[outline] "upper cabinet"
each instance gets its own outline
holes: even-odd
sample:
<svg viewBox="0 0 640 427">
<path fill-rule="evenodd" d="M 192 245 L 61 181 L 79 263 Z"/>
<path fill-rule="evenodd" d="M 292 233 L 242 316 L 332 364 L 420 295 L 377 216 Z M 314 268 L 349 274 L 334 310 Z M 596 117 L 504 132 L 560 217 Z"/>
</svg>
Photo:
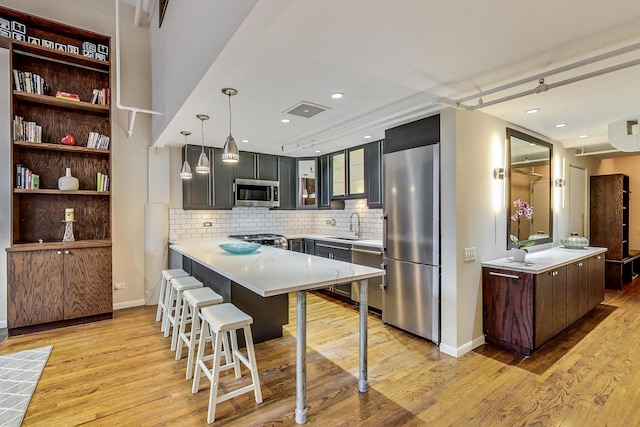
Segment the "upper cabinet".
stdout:
<svg viewBox="0 0 640 427">
<path fill-rule="evenodd" d="M 365 182 L 367 198 L 367 204 L 370 209 L 379 208 L 379 209 L 383 208 L 383 157 L 382 159 L 383 145 L 384 141 L 382 140 L 365 145 Z"/>
<path fill-rule="evenodd" d="M 366 193 L 365 166 L 365 147 L 361 146 L 347 150 L 334 153 L 331 154 L 331 199 L 352 198 L 360 198 L 365 197 Z"/>
<path fill-rule="evenodd" d="M 357 149 L 348 151 L 348 194 L 351 195 L 360 195 L 365 194 L 365 148 L 359 148 Z"/>
<path fill-rule="evenodd" d="M 278 156 L 264 154 L 245 152 L 241 152 L 239 161 L 235 166 L 235 178 L 256 179 L 277 181 L 279 179 L 278 168 Z"/>
<path fill-rule="evenodd" d="M 195 166 L 202 151 L 202 146 L 187 145 L 187 159 L 193 170 L 192 178 L 187 180 L 182 180 L 183 192 L 183 209 L 188 210 L 205 209 L 232 209 L 234 200 L 233 197 L 233 183 L 235 170 L 232 164 L 226 163 L 222 161 L 222 149 L 209 147 L 204 147 L 204 151 L 210 161 L 211 169 L 210 173 L 204 174 L 195 172 Z"/>
<path fill-rule="evenodd" d="M 297 202 L 296 191 L 297 187 L 296 176 L 296 166 L 297 162 L 295 158 L 282 156 L 278 158 L 279 166 L 279 191 L 280 205 L 277 209 L 295 209 Z"/>
<path fill-rule="evenodd" d="M 318 192 L 317 161 L 315 157 L 311 159 L 297 159 L 297 185 L 298 189 L 297 196 L 297 206 L 304 209 L 309 208 L 316 208 Z"/>
</svg>

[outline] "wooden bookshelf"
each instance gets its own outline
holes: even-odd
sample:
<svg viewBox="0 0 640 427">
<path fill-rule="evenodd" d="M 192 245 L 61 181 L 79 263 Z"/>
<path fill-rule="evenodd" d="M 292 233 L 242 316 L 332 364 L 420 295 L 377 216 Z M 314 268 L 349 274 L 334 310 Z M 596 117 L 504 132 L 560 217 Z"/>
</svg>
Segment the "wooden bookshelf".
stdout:
<svg viewBox="0 0 640 427">
<path fill-rule="evenodd" d="M 90 131 L 111 136 L 111 106 L 91 103 L 93 90 L 110 87 L 110 62 L 74 53 L 27 42 L 0 37 L 0 45 L 9 49 L 11 58 L 11 123 L 17 115 L 27 122 L 34 122 L 42 128 L 41 143 L 12 140 L 11 145 L 12 186 L 11 205 L 11 245 L 7 250 L 7 267 L 8 327 L 10 335 L 112 317 L 111 191 L 96 191 L 98 173 L 111 176 L 111 150 L 86 147 Z M 110 47 L 110 38 L 93 32 L 29 15 L 0 6 L 0 17 L 25 24 L 26 35 L 67 46 L 81 47 L 85 42 Z M 13 70 L 38 74 L 48 85 L 48 92 L 39 95 L 16 89 Z M 39 189 L 17 188 L 16 164 L 22 165 L 39 176 Z M 58 178 L 65 175 L 67 167 L 79 181 L 79 191 L 63 191 L 58 189 Z M 74 241 L 62 241 L 65 231 L 64 208 L 75 208 L 75 220 L 73 227 Z M 54 97 L 57 91 L 76 93 L 81 101 Z M 72 147 L 59 142 L 68 134 L 72 134 L 77 141 Z"/>
</svg>

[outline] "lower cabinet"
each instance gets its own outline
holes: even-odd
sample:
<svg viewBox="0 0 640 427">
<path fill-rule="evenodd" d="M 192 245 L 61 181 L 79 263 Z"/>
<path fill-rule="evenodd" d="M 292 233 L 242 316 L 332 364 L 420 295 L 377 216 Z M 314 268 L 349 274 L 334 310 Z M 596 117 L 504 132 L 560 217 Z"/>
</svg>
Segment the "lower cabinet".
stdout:
<svg viewBox="0 0 640 427">
<path fill-rule="evenodd" d="M 322 257 L 350 263 L 352 262 L 351 245 L 315 240 L 315 255 Z M 328 290 L 330 291 L 347 298 L 351 299 L 351 284 L 333 286 Z"/>
<path fill-rule="evenodd" d="M 111 317 L 113 309 L 111 247 L 103 247 L 16 251 L 8 252 L 7 259 L 8 278 L 7 295 L 7 321 L 10 335 L 28 331 L 27 327 L 100 315 Z"/>
<path fill-rule="evenodd" d="M 539 274 L 488 267 L 483 267 L 483 328 L 487 342 L 524 355 L 529 355 L 601 303 L 604 299 L 604 255 L 597 255 L 570 263 Z"/>
</svg>

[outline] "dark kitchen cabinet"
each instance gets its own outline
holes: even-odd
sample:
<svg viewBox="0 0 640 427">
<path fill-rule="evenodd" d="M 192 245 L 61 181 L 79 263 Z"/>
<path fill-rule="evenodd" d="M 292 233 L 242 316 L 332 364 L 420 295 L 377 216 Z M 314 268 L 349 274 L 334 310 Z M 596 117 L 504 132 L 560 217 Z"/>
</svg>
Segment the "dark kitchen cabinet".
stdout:
<svg viewBox="0 0 640 427">
<path fill-rule="evenodd" d="M 367 200 L 367 204 L 370 209 L 379 208 L 383 208 L 383 161 L 382 152 L 384 140 L 381 140 L 365 145 L 365 180 Z"/>
<path fill-rule="evenodd" d="M 351 249 L 351 245 L 315 240 L 315 255 L 322 257 L 336 260 L 351 263 L 352 258 Z M 337 294 L 351 299 L 351 284 L 339 285 L 330 287 L 328 290 Z"/>
<path fill-rule="evenodd" d="M 236 171 L 235 178 L 256 179 L 278 181 L 278 156 L 247 152 L 240 152 L 240 161 L 235 165 Z"/>
<path fill-rule="evenodd" d="M 289 157 L 278 157 L 279 167 L 279 191 L 280 205 L 278 209 L 296 209 L 296 159 Z"/>
<path fill-rule="evenodd" d="M 319 156 L 318 161 L 319 165 L 318 170 L 318 179 L 319 183 L 318 187 L 319 191 L 318 206 L 319 209 L 331 209 L 331 183 L 330 160 L 330 155 Z"/>
<path fill-rule="evenodd" d="M 549 340 L 567 327 L 567 317 L 568 301 L 567 286 L 568 280 L 565 266 L 551 271 L 536 275 L 534 295 L 535 301 L 535 344 L 538 347 Z"/>
<path fill-rule="evenodd" d="M 288 239 L 288 249 L 292 251 L 303 253 L 305 252 L 304 243 L 304 239 L 302 238 L 296 238 L 294 239 Z"/>
<path fill-rule="evenodd" d="M 202 151 L 201 146 L 187 145 L 186 156 L 192 170 L 192 179 L 182 179 L 183 195 L 183 209 L 187 210 L 194 209 L 213 209 L 215 205 L 213 197 L 213 173 L 203 174 L 195 172 L 198 159 Z M 213 166 L 215 171 L 215 164 L 211 161 L 214 154 L 212 147 L 205 147 L 204 151 Z"/>
<path fill-rule="evenodd" d="M 234 205 L 234 200 L 233 185 L 235 173 L 234 164 L 222 161 L 222 156 L 223 150 L 218 148 L 212 149 L 213 155 L 213 159 L 210 158 L 210 162 L 213 166 L 213 183 L 214 193 L 212 198 L 214 202 L 214 209 L 231 209 Z"/>
<path fill-rule="evenodd" d="M 567 321 L 569 325 L 572 324 L 589 311 L 588 302 L 589 289 L 588 286 L 588 260 L 581 260 L 567 265 L 567 292 L 568 296 L 567 305 Z"/>
<path fill-rule="evenodd" d="M 606 259 L 619 261 L 629 257 L 629 176 L 621 174 L 614 174 L 610 175 L 595 175 L 590 177 L 590 245 L 608 248 Z"/>
<path fill-rule="evenodd" d="M 589 285 L 588 298 L 588 311 L 596 307 L 604 301 L 605 289 L 605 255 L 596 255 L 588 259 L 588 281 Z"/>
<path fill-rule="evenodd" d="M 191 210 L 231 209 L 234 205 L 233 190 L 233 181 L 235 173 L 234 165 L 230 163 L 226 163 L 222 161 L 222 149 L 208 147 L 204 147 L 204 151 L 208 158 L 211 166 L 211 171 L 207 174 L 202 174 L 195 172 L 195 168 L 202 150 L 202 146 L 187 145 L 187 157 L 192 170 L 192 178 L 188 179 L 182 180 L 183 192 L 183 209 Z"/>
</svg>

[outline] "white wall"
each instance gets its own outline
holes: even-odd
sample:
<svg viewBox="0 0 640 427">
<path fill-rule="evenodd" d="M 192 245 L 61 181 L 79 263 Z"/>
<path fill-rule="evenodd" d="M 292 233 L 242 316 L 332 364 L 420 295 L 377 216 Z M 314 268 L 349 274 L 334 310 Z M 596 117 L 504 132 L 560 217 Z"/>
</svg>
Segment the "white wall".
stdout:
<svg viewBox="0 0 640 427">
<path fill-rule="evenodd" d="M 127 139 L 128 114 L 112 107 L 112 230 L 113 252 L 113 283 L 126 283 L 126 289 L 114 292 L 114 308 L 120 308 L 144 303 L 144 206 L 147 199 L 147 148 L 150 144 L 150 119 L 138 114 L 133 136 Z M 136 28 L 133 24 L 134 8 L 121 2 L 122 72 L 122 92 L 128 104 L 145 106 L 151 103 L 149 33 L 148 28 Z M 80 0 L 56 0 L 54 8 L 50 0 L 2 0 L 4 6 L 49 19 L 111 36 L 113 50 L 115 43 L 115 2 L 107 0 L 94 1 Z M 112 50 L 112 93 L 115 93 L 115 62 Z M 0 299 L 4 295 L 6 287 L 4 273 L 0 282 Z M 6 321 L 5 303 L 0 310 L 0 322 Z M 9 200 L 0 194 L 1 201 Z M 2 113 L 3 121 L 7 115 Z"/>
<path fill-rule="evenodd" d="M 164 112 L 165 116 L 153 116 L 153 139 L 156 140 L 195 88 L 258 0 L 180 0 L 169 2 L 162 27 L 158 27 L 158 14 L 154 13 L 150 28 L 151 32 L 153 109 Z"/>
<path fill-rule="evenodd" d="M 577 158 L 573 153 L 547 138 L 478 111 L 471 113 L 448 109 L 442 112 L 441 166 L 442 170 L 442 210 L 441 217 L 442 241 L 442 335 L 441 350 L 449 354 L 459 356 L 484 343 L 482 328 L 481 262 L 507 256 L 506 207 L 511 201 L 503 201 L 502 182 L 493 179 L 493 168 L 503 166 L 506 127 L 511 127 L 537 137 L 553 144 L 552 180 L 560 176 L 562 159 L 565 158 L 567 174 L 569 164 L 586 168 L 588 174 L 592 173 L 597 160 L 584 157 Z M 559 203 L 561 190 L 554 187 L 553 246 L 560 245 L 560 238 L 569 234 L 569 199 L 565 196 L 565 208 Z M 468 262 L 463 261 L 463 248 L 476 247 L 477 260 Z M 540 250 L 552 246 L 548 244 L 530 250 Z"/>
</svg>

